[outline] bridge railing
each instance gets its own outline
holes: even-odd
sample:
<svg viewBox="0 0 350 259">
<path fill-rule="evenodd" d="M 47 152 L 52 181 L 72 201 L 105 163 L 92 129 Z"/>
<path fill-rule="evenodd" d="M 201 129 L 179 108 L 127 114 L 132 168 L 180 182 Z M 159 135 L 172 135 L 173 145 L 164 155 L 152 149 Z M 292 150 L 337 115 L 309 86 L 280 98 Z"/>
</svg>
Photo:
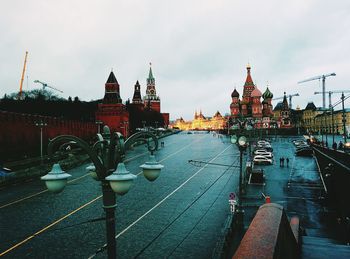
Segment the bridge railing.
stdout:
<svg viewBox="0 0 350 259">
<path fill-rule="evenodd" d="M 312 146 L 315 152 L 319 152 L 322 155 L 333 161 L 334 163 L 339 165 L 341 167 L 350 172 L 350 154 L 341 150 L 336 150 L 326 147 L 324 147 L 320 145 L 313 144 Z"/>
<path fill-rule="evenodd" d="M 299 221 L 297 217 L 292 218 L 290 224 L 282 206 L 274 203 L 269 203 L 261 206 L 257 212 L 257 213 L 250 225 L 239 246 L 233 258 L 287 258 L 299 258 Z"/>
</svg>

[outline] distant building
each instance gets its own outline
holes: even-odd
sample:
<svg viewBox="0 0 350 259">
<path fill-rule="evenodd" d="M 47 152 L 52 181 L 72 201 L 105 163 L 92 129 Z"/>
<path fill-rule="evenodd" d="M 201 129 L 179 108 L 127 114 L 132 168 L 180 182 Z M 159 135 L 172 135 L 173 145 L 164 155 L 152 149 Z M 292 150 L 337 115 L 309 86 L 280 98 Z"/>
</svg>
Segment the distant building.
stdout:
<svg viewBox="0 0 350 259">
<path fill-rule="evenodd" d="M 219 111 L 216 112 L 213 117 L 209 118 L 206 118 L 202 113 L 202 111 L 198 114 L 196 110 L 194 117 L 195 118 L 191 121 L 186 122 L 183 118 L 178 119 L 172 124 L 171 125 L 172 128 L 177 128 L 183 130 L 221 130 L 226 128 L 227 123 L 227 119 L 221 115 Z"/>
<path fill-rule="evenodd" d="M 286 128 L 284 129 L 292 128 L 296 126 L 294 122 L 297 120 L 293 117 L 296 114 L 293 109 L 292 111 L 289 107 L 285 91 L 284 94 L 283 101 L 278 103 L 275 107 L 273 111 L 273 116 L 274 120 L 276 123 L 278 128 Z"/>
<path fill-rule="evenodd" d="M 343 119 L 346 119 L 345 120 L 346 133 L 349 135 L 350 125 L 350 109 L 345 109 L 344 112 L 345 117 L 343 118 L 343 112 L 342 110 L 338 110 L 333 112 L 333 121 L 332 119 L 332 115 L 330 111 L 329 110 L 325 110 L 321 113 L 317 114 L 314 118 L 313 124 L 312 127 L 312 132 L 332 134 L 332 124 L 333 126 L 334 134 L 344 134 L 344 130 Z"/>
<path fill-rule="evenodd" d="M 315 126 L 315 117 L 323 112 L 322 110 L 323 109 L 319 107 L 317 108 L 313 102 L 309 102 L 303 111 L 302 116 L 302 127 L 304 127 L 306 131 L 307 132 L 311 132 L 315 131 L 316 127 Z"/>
</svg>

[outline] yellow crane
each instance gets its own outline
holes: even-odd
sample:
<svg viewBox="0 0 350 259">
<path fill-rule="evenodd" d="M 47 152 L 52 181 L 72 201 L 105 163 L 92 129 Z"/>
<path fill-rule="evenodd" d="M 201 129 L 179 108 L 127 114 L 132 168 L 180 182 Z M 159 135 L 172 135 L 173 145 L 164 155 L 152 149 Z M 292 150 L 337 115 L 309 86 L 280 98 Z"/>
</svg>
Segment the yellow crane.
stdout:
<svg viewBox="0 0 350 259">
<path fill-rule="evenodd" d="M 20 99 L 21 101 L 22 97 L 22 89 L 24 78 L 26 67 L 28 52 L 27 50 L 25 53 L 25 55 L 24 64 L 21 77 L 20 83 L 20 87 L 18 95 L 18 99 Z"/>
</svg>

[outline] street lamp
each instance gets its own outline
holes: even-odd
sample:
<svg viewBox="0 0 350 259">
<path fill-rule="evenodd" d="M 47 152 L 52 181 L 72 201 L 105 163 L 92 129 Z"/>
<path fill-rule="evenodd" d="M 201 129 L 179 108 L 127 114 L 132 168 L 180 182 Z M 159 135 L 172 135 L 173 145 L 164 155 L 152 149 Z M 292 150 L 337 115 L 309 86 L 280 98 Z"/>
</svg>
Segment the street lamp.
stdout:
<svg viewBox="0 0 350 259">
<path fill-rule="evenodd" d="M 40 153 L 41 165 L 43 162 L 43 127 L 47 126 L 47 123 L 46 123 L 41 120 L 40 121 L 35 123 L 35 126 L 40 127 Z"/>
<path fill-rule="evenodd" d="M 123 195 L 128 192 L 136 176 L 132 174 L 127 170 L 123 161 L 125 157 L 125 152 L 137 141 L 142 140 L 147 143 L 148 150 L 151 152 L 150 161 L 140 166 L 143 170 L 143 174 L 148 180 L 153 181 L 158 177 L 163 166 L 156 161 L 153 153 L 158 147 L 158 141 L 156 136 L 150 132 L 137 132 L 124 141 L 124 137 L 119 133 L 115 133 L 111 134 L 108 126 L 104 126 L 103 130 L 103 134 L 97 134 L 98 141 L 91 147 L 83 140 L 75 136 L 67 135 L 63 135 L 56 137 L 48 143 L 48 155 L 52 157 L 54 148 L 58 143 L 65 142 L 73 142 L 81 148 L 87 153 L 94 164 L 86 168 L 94 179 L 102 183 L 103 203 L 103 207 L 106 213 L 107 250 L 108 258 L 116 258 L 115 221 L 116 194 Z M 45 176 L 41 177 L 45 182 L 48 189 L 53 192 L 57 193 L 62 191 L 67 183 L 67 179 L 71 176 L 63 171 L 58 164 L 54 164 L 52 170 Z M 150 145 L 149 140 L 150 138 L 154 141 L 154 146 Z"/>
<path fill-rule="evenodd" d="M 101 125 L 103 125 L 103 122 L 101 121 L 97 121 L 99 120 L 95 121 L 95 123 L 97 126 L 97 133 L 100 133 L 101 129 Z"/>
<path fill-rule="evenodd" d="M 240 228 L 243 227 L 243 221 L 244 211 L 242 207 L 242 201 L 243 185 L 242 181 L 243 167 L 243 153 L 246 149 L 247 145 L 247 140 L 245 136 L 240 136 L 238 139 L 237 136 L 233 135 L 232 137 L 231 135 L 231 143 L 233 144 L 237 144 L 239 148 L 240 154 L 240 163 L 239 182 L 239 189 L 238 206 L 236 216 L 237 214 L 237 224 Z"/>
<path fill-rule="evenodd" d="M 51 192 L 57 193 L 61 192 L 64 188 L 67 182 L 67 179 L 72 176 L 71 175 L 66 173 L 63 171 L 58 163 L 56 163 L 55 165 L 54 163 L 52 170 L 46 175 L 40 178 L 43 180 L 44 180 L 47 187 Z"/>
</svg>

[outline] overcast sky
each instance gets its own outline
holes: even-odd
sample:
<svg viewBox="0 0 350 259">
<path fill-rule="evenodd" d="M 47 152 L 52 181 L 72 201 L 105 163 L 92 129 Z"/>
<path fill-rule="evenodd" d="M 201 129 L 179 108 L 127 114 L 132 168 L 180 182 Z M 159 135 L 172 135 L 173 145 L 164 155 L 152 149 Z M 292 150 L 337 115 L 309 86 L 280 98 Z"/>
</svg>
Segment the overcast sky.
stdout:
<svg viewBox="0 0 350 259">
<path fill-rule="evenodd" d="M 326 90 L 350 90 L 350 0 L 316 1 L 310 0 L 272 1 L 202 0 L 150 1 L 62 0 L 58 1 L 40 0 L 20 1 L 0 1 L 0 95 L 18 91 L 25 51 L 29 51 L 27 69 L 24 85 L 25 90 L 41 87 L 32 81 L 38 79 L 64 91 L 63 97 L 76 96 L 83 100 L 100 99 L 104 94 L 104 84 L 112 68 L 120 85 L 121 96 L 124 101 L 132 97 L 135 81 L 139 80 L 144 95 L 150 61 L 156 80 L 156 89 L 161 98 L 161 111 L 170 113 L 172 119 L 180 118 L 192 119 L 195 110 L 202 109 L 205 116 L 212 116 L 218 109 L 222 114 L 229 113 L 230 96 L 235 86 L 241 95 L 246 75 L 246 64 L 250 62 L 253 81 L 263 93 L 268 83 L 275 97 L 282 96 L 285 90 L 288 94 L 300 93 L 300 97 L 293 98 L 293 105 L 304 108 L 308 101 L 314 101 L 317 106 L 322 106 L 322 96 L 312 94 L 322 89 L 318 80 L 298 85 L 297 81 L 328 73 L 335 72 L 338 76 L 327 78 Z M 333 96 L 333 103 L 340 98 L 339 94 Z"/>
</svg>

